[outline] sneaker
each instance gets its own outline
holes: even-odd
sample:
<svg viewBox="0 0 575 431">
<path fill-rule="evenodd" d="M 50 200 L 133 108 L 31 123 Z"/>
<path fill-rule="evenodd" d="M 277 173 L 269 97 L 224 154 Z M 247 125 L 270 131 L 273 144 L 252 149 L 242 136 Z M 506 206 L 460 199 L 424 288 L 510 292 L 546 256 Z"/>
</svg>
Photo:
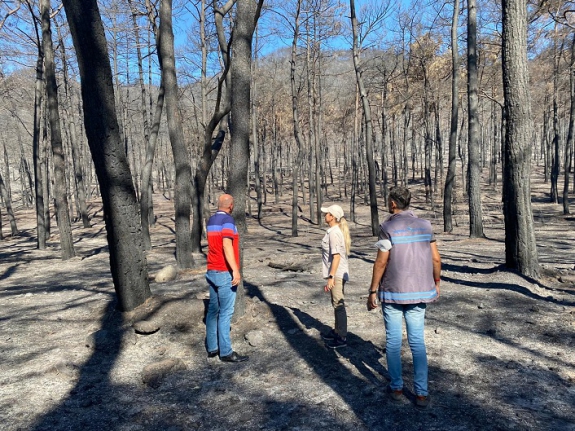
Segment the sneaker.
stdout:
<svg viewBox="0 0 575 431">
<path fill-rule="evenodd" d="M 247 356 L 241 355 L 234 351 L 232 354 L 226 356 L 222 356 L 221 355 L 220 360 L 224 362 L 230 362 L 235 363 L 247 361 L 250 358 Z"/>
<path fill-rule="evenodd" d="M 332 340 L 327 342 L 326 344 L 328 348 L 335 349 L 347 346 L 347 344 L 346 339 L 339 336 L 337 336 Z"/>
<path fill-rule="evenodd" d="M 428 407 L 430 402 L 430 396 L 417 395 L 415 399 L 415 404 L 417 407 L 424 408 Z"/>
<path fill-rule="evenodd" d="M 403 400 L 403 390 L 401 389 L 391 389 L 390 385 L 389 387 L 388 385 L 388 393 L 391 399 L 398 402 Z"/>
<path fill-rule="evenodd" d="M 323 333 L 321 334 L 321 338 L 325 341 L 330 341 L 334 340 L 337 336 L 337 333 L 332 329 L 327 333 Z"/>
</svg>

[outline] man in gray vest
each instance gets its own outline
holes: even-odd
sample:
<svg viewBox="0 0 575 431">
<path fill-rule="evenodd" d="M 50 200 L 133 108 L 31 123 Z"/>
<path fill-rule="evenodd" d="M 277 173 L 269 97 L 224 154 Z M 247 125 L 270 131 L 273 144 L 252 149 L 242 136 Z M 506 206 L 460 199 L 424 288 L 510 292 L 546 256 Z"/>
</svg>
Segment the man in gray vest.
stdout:
<svg viewBox="0 0 575 431">
<path fill-rule="evenodd" d="M 439 297 L 440 287 L 441 260 L 430 222 L 419 218 L 409 209 L 411 194 L 406 187 L 394 187 L 389 191 L 388 206 L 391 216 L 381 225 L 377 245 L 378 251 L 374 265 L 367 306 L 369 310 L 377 308 L 376 294 L 382 306 L 386 335 L 386 359 L 391 381 L 389 391 L 391 398 L 396 401 L 403 400 L 403 385 L 401 360 L 402 322 L 405 318 L 408 339 L 413 359 L 414 375 L 415 404 L 419 407 L 428 407 L 430 398 L 428 392 L 428 367 L 424 333 L 424 323 L 426 304 L 435 301 Z"/>
</svg>

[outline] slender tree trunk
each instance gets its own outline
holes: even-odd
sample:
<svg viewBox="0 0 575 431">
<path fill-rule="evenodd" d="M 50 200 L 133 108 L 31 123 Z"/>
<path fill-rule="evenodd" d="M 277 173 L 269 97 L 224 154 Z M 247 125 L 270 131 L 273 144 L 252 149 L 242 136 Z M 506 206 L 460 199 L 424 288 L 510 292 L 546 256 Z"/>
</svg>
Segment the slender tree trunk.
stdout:
<svg viewBox="0 0 575 431">
<path fill-rule="evenodd" d="M 433 204 L 433 195 L 431 175 L 431 164 L 433 140 L 431 122 L 431 114 L 430 110 L 431 104 L 430 86 L 426 68 L 424 67 L 424 98 L 423 102 L 424 106 L 423 108 L 424 114 L 424 179 L 426 199 L 426 203 Z"/>
<path fill-rule="evenodd" d="M 480 176 L 481 176 L 480 161 L 480 152 L 479 131 L 478 114 L 477 110 L 478 104 L 478 81 L 477 58 L 477 19 L 476 0 L 468 0 L 468 115 L 468 182 L 470 233 L 470 237 L 475 238 L 479 238 L 484 237 L 482 216 Z"/>
<path fill-rule="evenodd" d="M 151 183 L 153 164 L 158 134 L 160 126 L 164 102 L 164 86 L 160 85 L 151 131 L 151 135 L 146 147 L 145 163 L 142 170 L 140 203 L 141 221 L 144 245 L 147 250 L 151 249 L 151 240 L 149 228 L 154 223 L 150 220 L 152 212 L 151 210 L 152 190 Z"/>
<path fill-rule="evenodd" d="M 46 239 L 50 238 L 51 232 L 50 193 L 51 192 L 49 175 L 50 169 L 50 157 L 48 149 L 48 132 L 47 105 L 45 98 L 44 97 L 42 112 L 43 125 L 42 132 L 42 141 L 40 147 L 41 154 L 40 158 L 42 166 L 42 173 L 43 177 L 42 181 L 44 201 L 44 212 L 43 217 L 45 225 Z"/>
<path fill-rule="evenodd" d="M 12 198 L 11 184 L 10 177 L 11 171 L 11 167 L 8 153 L 6 145 L 6 141 L 3 137 L 2 142 L 2 149 L 4 157 L 4 166 L 5 184 L 7 191 L 9 197 Z"/>
<path fill-rule="evenodd" d="M 416 133 L 415 124 L 412 125 L 412 111 L 408 103 L 403 112 L 404 116 L 403 133 L 403 137 L 400 148 L 399 144 L 396 140 L 394 159 L 395 169 L 394 176 L 395 176 L 394 185 L 396 186 L 400 183 L 404 186 L 408 186 L 408 173 L 409 171 L 407 161 L 404 162 L 404 158 L 407 158 L 408 150 L 408 144 L 410 141 L 409 135 L 412 134 L 411 143 L 412 178 L 414 181 L 416 172 L 418 171 L 417 164 L 418 153 L 415 138 Z"/>
<path fill-rule="evenodd" d="M 83 228 L 90 228 L 90 224 L 86 202 L 86 196 L 83 169 L 80 156 L 78 136 L 76 126 L 76 117 L 73 110 L 72 91 L 68 77 L 68 64 L 66 47 L 61 34 L 60 27 L 57 27 L 58 37 L 61 56 L 63 74 L 64 78 L 65 100 L 65 111 L 68 124 L 69 136 L 71 151 L 72 164 L 74 176 L 74 182 L 76 191 L 78 212 L 83 224 Z"/>
<path fill-rule="evenodd" d="M 254 153 L 253 155 L 254 165 L 254 174 L 257 210 L 257 215 L 256 215 L 258 222 L 261 222 L 263 202 L 261 187 L 261 174 L 260 145 L 258 135 L 258 125 L 257 107 L 255 103 L 257 91 L 256 82 L 255 78 L 258 72 L 257 65 L 257 28 L 255 33 L 256 41 L 256 45 L 253 64 L 252 62 L 252 79 L 251 114 L 252 137 Z M 248 177 L 248 205 L 250 204 L 249 191 L 250 189 Z M 275 97 L 271 97 L 274 101 Z"/>
<path fill-rule="evenodd" d="M 8 192 L 1 174 L 0 172 L 0 195 L 4 203 L 9 220 L 11 228 L 11 236 L 17 236 L 18 232 L 16 221 L 12 207 L 11 199 Z"/>
<path fill-rule="evenodd" d="M 382 93 L 381 119 L 382 125 L 382 138 L 381 161 L 381 184 L 383 200 L 386 204 L 388 197 L 388 184 L 389 180 L 388 175 L 388 153 L 390 145 L 389 132 L 389 119 L 387 113 L 387 107 L 388 81 L 387 76 L 384 71 L 384 87 Z"/>
<path fill-rule="evenodd" d="M 322 221 L 321 207 L 323 201 L 322 178 L 322 157 L 320 145 L 320 118 L 319 111 L 322 107 L 318 103 L 318 85 L 321 89 L 321 69 L 319 64 L 321 60 L 320 42 L 317 37 L 317 24 L 314 19 L 314 42 L 312 46 L 313 50 L 312 53 L 314 61 L 312 62 L 311 99 L 311 115 L 313 118 L 313 123 L 309 126 L 314 128 L 313 139 L 309 141 L 313 144 L 314 158 L 314 174 L 315 178 L 314 182 L 316 199 L 315 202 L 315 218 L 316 224 L 321 225 Z"/>
<path fill-rule="evenodd" d="M 174 51 L 174 36 L 172 26 L 172 0 L 161 0 L 160 11 L 160 48 L 158 53 L 162 58 L 162 81 L 165 91 L 165 100 L 168 123 L 168 128 L 176 173 L 175 198 L 176 260 L 180 268 L 191 268 L 193 263 L 190 228 L 191 202 L 191 194 L 192 190 L 190 158 L 184 136 L 181 117 L 178 107 L 178 87 L 176 75 L 176 67 Z"/>
<path fill-rule="evenodd" d="M 149 230 L 149 226 L 153 225 L 153 203 L 151 182 L 150 182 L 156 142 L 151 142 L 151 134 L 149 122 L 149 115 L 147 111 L 146 96 L 146 91 L 144 83 L 144 78 L 143 59 L 140 44 L 140 33 L 137 18 L 138 12 L 132 0 L 128 0 L 129 5 L 132 17 L 132 27 L 136 40 L 136 46 L 138 73 L 138 82 L 140 89 L 140 108 L 142 117 L 143 131 L 143 142 L 145 149 L 145 160 L 141 175 L 140 206 L 144 244 L 146 249 L 151 249 L 151 240 Z M 157 106 L 159 118 L 158 122 L 160 121 L 163 108 L 163 88 L 159 88 L 161 96 L 158 96 L 158 102 Z M 148 175 L 144 182 L 143 175 Z M 142 145 L 137 145 L 140 150 Z M 157 38 L 157 30 L 155 34 Z"/>
<path fill-rule="evenodd" d="M 570 214 L 569 189 L 570 187 L 570 173 L 573 161 L 573 153 L 575 126 L 575 35 L 574 33 L 571 45 L 571 55 L 569 69 L 569 85 L 570 106 L 568 132 L 567 139 L 565 145 L 565 167 L 563 195 L 563 212 L 565 215 Z"/>
<path fill-rule="evenodd" d="M 296 84 L 297 43 L 299 36 L 300 14 L 301 10 L 302 0 L 298 0 L 297 3 L 294 22 L 294 30 L 291 49 L 290 68 L 290 81 L 293 121 L 293 131 L 297 149 L 296 161 L 293 167 L 292 182 L 292 208 L 291 227 L 292 237 L 298 237 L 298 231 L 297 222 L 298 218 L 298 182 L 300 174 L 301 165 L 303 161 L 303 154 L 302 150 L 303 144 L 303 135 L 300 128 L 298 88 Z"/>
<path fill-rule="evenodd" d="M 254 30 L 260 13 L 263 0 L 259 0 L 259 3 L 248 1 L 241 1 L 237 3 L 236 17 L 234 26 L 233 53 L 233 64 L 231 70 L 232 85 L 231 102 L 232 131 L 231 160 L 228 188 L 234 199 L 234 216 L 240 235 L 241 266 L 243 269 L 243 246 L 247 229 L 245 214 L 247 190 L 247 178 L 249 163 L 250 114 L 252 41 Z M 237 290 L 236 307 L 236 316 L 242 316 L 245 312 L 245 294 L 243 281 Z"/>
<path fill-rule="evenodd" d="M 453 228 L 453 219 L 452 221 L 453 210 L 452 206 L 454 199 L 454 192 L 456 181 L 456 163 L 457 141 L 458 122 L 459 112 L 459 99 L 458 95 L 459 79 L 458 33 L 457 35 L 459 12 L 459 0 L 454 0 L 454 6 L 452 18 L 451 33 L 452 56 L 451 103 L 451 117 L 448 156 L 448 166 L 444 190 L 443 208 L 444 232 L 452 232 Z"/>
<path fill-rule="evenodd" d="M 49 119 L 50 125 L 54 172 L 54 191 L 58 228 L 59 228 L 62 259 L 66 260 L 75 256 L 75 252 L 72 237 L 70 217 L 66 187 L 66 178 L 64 153 L 61 134 L 59 110 L 54 60 L 54 53 L 52 44 L 50 20 L 50 0 L 41 0 L 42 42 L 44 53 L 44 61 Z"/>
<path fill-rule="evenodd" d="M 435 168 L 433 188 L 433 194 L 438 193 L 439 187 L 440 182 L 443 177 L 443 142 L 441 130 L 440 117 L 440 101 L 438 96 L 435 102 Z"/>
<path fill-rule="evenodd" d="M 36 67 L 34 111 L 33 146 L 33 158 L 35 182 L 35 199 L 37 230 L 37 248 L 43 251 L 46 247 L 47 232 L 46 229 L 46 222 L 44 217 L 46 204 L 44 192 L 44 182 L 42 154 L 41 148 L 42 142 L 40 135 L 41 128 L 43 93 L 43 51 L 38 40 L 38 55 L 36 63 Z"/>
<path fill-rule="evenodd" d="M 152 181 L 153 163 L 155 155 L 158 135 L 161 123 L 161 119 L 164 105 L 164 94 L 165 94 L 163 82 L 160 83 L 155 109 L 149 136 L 146 140 L 146 148 L 144 165 L 142 169 L 141 178 L 140 210 L 143 241 L 145 249 L 148 250 L 152 248 L 150 232 L 150 226 L 153 226 L 155 218 L 153 212 Z M 156 46 L 157 52 L 160 52 L 159 41 L 159 31 L 157 27 L 154 12 L 150 2 L 146 0 L 146 8 L 149 18 L 149 22 L 156 39 Z M 144 100 L 142 98 L 142 107 L 143 115 L 147 116 L 147 110 L 143 108 L 144 104 Z M 162 70 L 161 55 L 157 55 L 160 65 L 160 70 Z M 142 88 L 142 97 L 144 97 L 145 90 Z"/>
<path fill-rule="evenodd" d="M 554 59 L 553 80 L 553 98 L 552 102 L 553 110 L 553 130 L 552 151 L 551 174 L 551 178 L 550 199 L 551 203 L 557 204 L 559 200 L 558 185 L 558 181 L 560 169 L 559 123 L 558 112 L 558 101 L 557 103 L 558 93 L 559 67 L 559 52 L 563 50 L 563 43 L 560 50 L 557 47 L 557 37 L 553 42 Z M 557 35 L 557 22 L 555 25 L 555 35 Z"/>
<path fill-rule="evenodd" d="M 129 311 L 141 304 L 151 296 L 148 280 L 148 274 L 136 197 L 131 174 L 119 133 L 113 89 L 113 81 L 104 29 L 96 0 L 64 0 L 63 2 L 78 59 L 81 81 L 84 117 L 88 141 L 93 158 L 101 190 L 110 256 L 111 271 L 120 311 Z"/>
<path fill-rule="evenodd" d="M 506 266 L 524 275 L 537 278 L 539 274 L 539 267 L 531 204 L 530 177 L 532 126 L 527 59 L 527 13 L 526 0 L 502 0 L 503 28 L 503 85 L 505 98 L 506 120 L 506 136 L 504 154 L 503 196 L 504 206 Z"/>
<path fill-rule="evenodd" d="M 358 24 L 355 9 L 355 0 L 350 0 L 350 5 L 353 41 L 353 60 L 358 89 L 361 97 L 363 112 L 363 116 L 365 123 L 365 141 L 368 175 L 369 198 L 371 221 L 372 235 L 377 235 L 379 231 L 379 220 L 377 202 L 376 180 L 375 167 L 373 156 L 373 130 L 371 113 L 371 109 L 362 77 L 362 67 L 359 55 L 360 48 L 358 40 Z"/>
<path fill-rule="evenodd" d="M 212 166 L 223 144 L 226 134 L 226 127 L 228 115 L 231 109 L 231 95 L 230 90 L 231 86 L 229 45 L 225 37 L 223 18 L 230 12 L 232 4 L 228 3 L 223 7 L 219 9 L 215 3 L 213 4 L 216 29 L 220 51 L 224 65 L 224 70 L 219 78 L 214 109 L 212 116 L 206 126 L 204 133 L 203 151 L 193 179 L 194 196 L 192 202 L 194 213 L 192 228 L 192 252 L 201 252 L 202 227 L 204 223 L 204 218 L 206 205 L 205 192 L 208 177 Z M 202 74 L 206 74 L 205 65 L 207 52 L 204 52 Z M 214 140 L 213 134 L 219 124 L 219 132 Z M 202 94 L 203 104 L 205 104 L 204 98 L 208 95 Z M 205 93 L 205 82 L 202 87 Z"/>
</svg>

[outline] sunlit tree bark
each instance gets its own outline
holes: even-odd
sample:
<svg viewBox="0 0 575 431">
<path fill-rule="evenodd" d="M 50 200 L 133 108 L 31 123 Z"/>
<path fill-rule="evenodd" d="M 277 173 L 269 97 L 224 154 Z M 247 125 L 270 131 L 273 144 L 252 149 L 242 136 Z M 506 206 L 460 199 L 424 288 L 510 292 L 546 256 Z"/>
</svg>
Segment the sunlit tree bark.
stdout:
<svg viewBox="0 0 575 431">
<path fill-rule="evenodd" d="M 84 118 L 87 136 L 101 190 L 109 249 L 111 271 L 120 310 L 129 311 L 141 304 L 151 296 L 137 200 L 130 170 L 119 133 L 113 89 L 112 71 L 109 60 L 105 34 L 96 0 L 63 0 L 64 5 L 78 60 L 81 82 Z"/>
</svg>

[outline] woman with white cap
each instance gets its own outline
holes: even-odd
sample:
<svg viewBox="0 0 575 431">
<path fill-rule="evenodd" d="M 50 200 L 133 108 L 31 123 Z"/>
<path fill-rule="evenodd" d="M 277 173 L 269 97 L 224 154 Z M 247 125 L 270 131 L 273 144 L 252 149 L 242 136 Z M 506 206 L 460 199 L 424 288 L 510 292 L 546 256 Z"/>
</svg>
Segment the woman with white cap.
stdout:
<svg viewBox="0 0 575 431">
<path fill-rule="evenodd" d="M 347 317 L 344 299 L 344 287 L 349 278 L 348 257 L 350 253 L 351 241 L 348 225 L 342 208 L 337 204 L 320 208 L 325 213 L 324 220 L 329 227 L 322 241 L 322 254 L 323 278 L 327 280 L 324 290 L 330 292 L 332 305 L 334 309 L 335 321 L 334 329 L 322 336 L 328 347 L 333 349 L 346 346 L 347 328 Z"/>
</svg>

